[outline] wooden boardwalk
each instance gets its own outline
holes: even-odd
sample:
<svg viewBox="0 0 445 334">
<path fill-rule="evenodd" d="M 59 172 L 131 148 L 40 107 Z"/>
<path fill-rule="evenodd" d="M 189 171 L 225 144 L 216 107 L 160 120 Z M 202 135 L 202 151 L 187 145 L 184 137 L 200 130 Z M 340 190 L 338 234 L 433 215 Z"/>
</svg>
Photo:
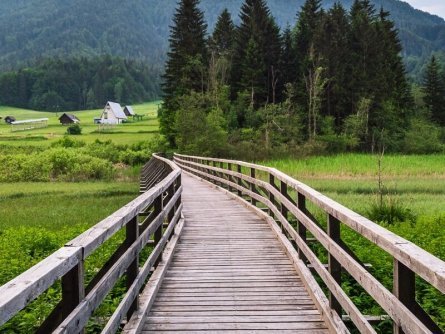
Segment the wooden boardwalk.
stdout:
<svg viewBox="0 0 445 334">
<path fill-rule="evenodd" d="M 328 333 L 327 327 L 277 238 L 267 223 L 236 200 L 200 181 L 184 174 L 182 183 L 184 187 L 183 198 L 185 222 L 182 234 L 174 252 L 172 260 L 144 326 L 143 333 L 182 332 L 279 333 Z"/>
</svg>

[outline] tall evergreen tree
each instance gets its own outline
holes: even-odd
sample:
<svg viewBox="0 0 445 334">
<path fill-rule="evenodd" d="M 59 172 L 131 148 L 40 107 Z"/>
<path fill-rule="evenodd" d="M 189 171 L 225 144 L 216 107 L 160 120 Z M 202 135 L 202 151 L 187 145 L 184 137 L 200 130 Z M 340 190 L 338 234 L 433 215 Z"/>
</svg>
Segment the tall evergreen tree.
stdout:
<svg viewBox="0 0 445 334">
<path fill-rule="evenodd" d="M 335 117 L 335 125 L 340 128 L 344 119 L 348 114 L 348 107 L 349 93 L 346 88 L 348 76 L 348 68 L 350 52 L 348 37 L 350 28 L 347 13 L 340 3 L 336 3 L 328 12 L 324 20 L 323 32 L 320 38 L 320 49 L 323 65 L 326 69 L 326 75 L 328 79 L 326 90 L 325 104 L 323 110 L 323 114 Z"/>
<path fill-rule="evenodd" d="M 226 55 L 232 53 L 234 45 L 235 37 L 235 26 L 232 20 L 231 15 L 227 9 L 224 9 L 218 18 L 215 27 L 211 40 L 211 45 L 212 51 L 215 51 L 219 55 Z"/>
<path fill-rule="evenodd" d="M 277 82 L 279 82 L 279 64 L 281 49 L 281 41 L 278 27 L 271 15 L 265 1 L 263 0 L 246 0 L 242 6 L 240 15 L 241 23 L 236 32 L 236 36 L 231 85 L 233 97 L 242 92 L 249 92 L 252 97 L 252 103 L 257 107 L 267 102 L 273 102 L 277 94 Z M 251 64 L 252 56 L 262 63 L 260 64 Z M 251 50 L 257 50 L 258 54 L 254 56 Z M 239 122 L 243 123 L 242 116 Z M 261 71 L 261 76 L 256 72 Z M 251 73 L 255 73 L 254 77 Z"/>
<path fill-rule="evenodd" d="M 423 90 L 425 94 L 424 101 L 431 113 L 432 118 L 440 125 L 445 126 L 445 83 L 443 78 L 441 75 L 441 68 L 435 56 L 432 56 L 431 60 L 428 65 L 426 71 L 423 86 Z"/>
<path fill-rule="evenodd" d="M 369 0 L 355 0 L 351 8 L 350 17 L 351 25 L 349 38 L 351 54 L 349 72 L 350 77 L 347 88 L 350 92 L 351 99 L 350 112 L 355 112 L 358 104 L 362 98 L 369 98 L 374 99 L 372 90 L 379 83 L 374 80 L 376 78 L 375 74 L 379 67 L 377 55 L 379 42 L 375 27 L 375 22 L 376 16 L 374 7 L 370 4 Z"/>
<path fill-rule="evenodd" d="M 170 48 L 164 76 L 163 75 L 164 82 L 162 86 L 164 94 L 164 104 L 160 117 L 160 125 L 161 131 L 166 137 L 170 144 L 174 145 L 174 126 L 175 111 L 178 107 L 176 102 L 176 98 L 192 91 L 202 91 L 205 87 L 205 73 L 208 61 L 208 54 L 206 41 L 205 39 L 207 26 L 204 20 L 203 12 L 198 8 L 199 0 L 181 0 L 174 16 L 173 23 L 169 40 L 170 44 Z"/>
<path fill-rule="evenodd" d="M 309 95 L 307 87 L 307 80 L 309 76 L 314 73 L 316 68 L 320 67 L 320 47 L 319 38 L 322 31 L 322 22 L 324 13 L 321 7 L 321 0 L 306 0 L 301 9 L 298 15 L 298 20 L 295 29 L 295 44 L 297 67 L 297 72 L 295 86 L 295 94 L 294 98 L 298 104 L 304 108 L 307 108 L 309 104 Z"/>
<path fill-rule="evenodd" d="M 283 43 L 282 50 L 280 70 L 282 74 L 282 81 L 284 84 L 293 83 L 295 82 L 297 75 L 297 63 L 296 52 L 292 38 L 292 34 L 291 30 L 288 26 L 283 33 L 282 39 Z"/>
</svg>

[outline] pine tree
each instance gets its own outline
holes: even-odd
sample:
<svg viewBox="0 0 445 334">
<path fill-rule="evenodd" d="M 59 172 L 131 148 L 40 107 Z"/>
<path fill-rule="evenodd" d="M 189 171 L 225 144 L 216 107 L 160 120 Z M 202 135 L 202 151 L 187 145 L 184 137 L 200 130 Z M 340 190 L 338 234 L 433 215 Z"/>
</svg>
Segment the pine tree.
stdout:
<svg viewBox="0 0 445 334">
<path fill-rule="evenodd" d="M 351 99 L 350 103 L 350 113 L 354 113 L 357 105 L 362 98 L 369 98 L 374 99 L 372 90 L 379 84 L 375 74 L 379 67 L 377 56 L 380 42 L 377 35 L 374 22 L 376 18 L 375 10 L 368 0 L 355 0 L 351 8 L 350 17 L 351 25 L 349 38 L 351 54 L 349 72 L 350 75 L 347 88 L 350 92 Z"/>
<path fill-rule="evenodd" d="M 232 96 L 234 99 L 239 93 L 250 92 L 254 98 L 253 104 L 255 108 L 267 102 L 273 102 L 275 97 L 278 95 L 277 88 L 277 84 L 280 80 L 279 77 L 279 65 L 281 49 L 281 41 L 278 27 L 272 17 L 264 0 L 245 0 L 240 13 L 241 23 L 237 30 L 236 35 L 235 47 L 232 70 L 232 78 L 231 82 Z M 252 64 L 249 60 L 253 57 L 252 53 L 248 54 L 252 49 L 256 49 L 259 54 L 254 57 L 261 61 L 261 64 Z M 257 72 L 260 68 L 262 72 L 261 75 L 252 76 L 252 72 Z"/>
<path fill-rule="evenodd" d="M 300 11 L 295 29 L 295 45 L 297 66 L 297 70 L 295 86 L 295 90 L 296 94 L 294 98 L 296 103 L 304 108 L 308 108 L 309 100 L 309 94 L 307 90 L 307 78 L 314 73 L 316 67 L 320 65 L 318 62 L 320 59 L 320 47 L 319 38 L 322 31 L 322 21 L 324 13 L 321 7 L 321 0 L 306 0 Z M 318 64 L 313 64 L 315 60 Z"/>
<path fill-rule="evenodd" d="M 434 121 L 443 126 L 445 126 L 445 83 L 443 78 L 441 75 L 441 67 L 437 60 L 435 56 L 432 56 L 431 60 L 428 65 L 426 71 L 423 86 L 423 90 L 425 94 L 424 101 L 429 110 Z"/>
<path fill-rule="evenodd" d="M 234 47 L 235 33 L 235 26 L 233 22 L 230 14 L 228 10 L 224 9 L 218 18 L 215 27 L 211 40 L 211 49 L 216 52 L 219 56 L 228 54 L 232 53 Z"/>
<path fill-rule="evenodd" d="M 181 0 L 174 16 L 173 23 L 169 40 L 170 44 L 164 77 L 164 82 L 162 86 L 164 94 L 164 105 L 160 114 L 160 125 L 161 131 L 172 145 L 174 145 L 174 125 L 175 111 L 178 107 L 176 102 L 176 98 L 192 91 L 203 91 L 205 87 L 205 73 L 208 61 L 208 53 L 205 39 L 207 26 L 204 20 L 203 12 L 198 8 L 199 0 Z"/>
<path fill-rule="evenodd" d="M 292 39 L 292 32 L 288 26 L 284 31 L 282 36 L 283 44 L 282 49 L 280 70 L 282 74 L 282 81 L 284 84 L 293 83 L 295 82 L 297 74 L 297 66 L 296 51 Z"/>
<path fill-rule="evenodd" d="M 348 37 L 350 27 L 346 11 L 340 3 L 335 3 L 333 7 L 328 12 L 324 21 L 323 32 L 320 37 L 320 51 L 324 66 L 326 67 L 326 73 L 327 79 L 325 103 L 322 113 L 329 116 L 334 116 L 335 124 L 338 130 L 347 116 L 348 107 L 349 93 L 346 88 L 348 77 L 348 68 L 350 53 Z"/>
</svg>

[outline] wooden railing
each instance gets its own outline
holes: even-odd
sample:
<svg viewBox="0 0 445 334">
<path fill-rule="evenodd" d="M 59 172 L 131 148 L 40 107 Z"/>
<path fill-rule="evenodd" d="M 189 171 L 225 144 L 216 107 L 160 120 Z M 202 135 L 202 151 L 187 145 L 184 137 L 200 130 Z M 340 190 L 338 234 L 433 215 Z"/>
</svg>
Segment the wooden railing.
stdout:
<svg viewBox="0 0 445 334">
<path fill-rule="evenodd" d="M 259 211 L 267 210 L 269 219 L 277 228 L 277 234 L 281 234 L 288 245 L 287 251 L 300 268 L 302 279 L 311 291 L 321 312 L 325 314 L 336 313 L 336 319 L 352 321 L 360 333 L 377 333 L 370 323 L 376 318 L 362 314 L 349 296 L 342 288 L 342 274 L 356 281 L 366 292 L 387 314 L 393 320 L 393 333 L 443 333 L 416 301 L 416 276 L 420 277 L 442 293 L 445 293 L 445 263 L 417 246 L 341 205 L 302 183 L 273 168 L 237 161 L 188 156 L 176 154 L 174 160 L 182 169 L 226 189 L 230 192 L 245 199 Z M 378 279 L 374 277 L 341 238 L 341 228 L 342 224 L 379 247 L 393 258 L 393 291 L 388 290 Z M 323 211 L 326 218 L 325 228 L 308 209 L 311 205 Z M 328 264 L 323 264 L 313 250 L 314 243 L 327 252 Z M 314 270 L 323 282 L 326 294 L 316 284 L 310 270 Z M 338 326 L 337 332 L 347 332 L 346 326 Z M 308 238 L 309 233 L 312 240 Z"/>
<path fill-rule="evenodd" d="M 129 319 L 138 306 L 138 295 L 154 269 L 161 260 L 163 250 L 174 233 L 175 227 L 180 219 L 182 210 L 181 197 L 182 190 L 180 169 L 172 162 L 155 155 L 142 172 L 149 182 L 144 184 L 144 193 L 131 202 L 100 222 L 30 269 L 0 288 L 0 327 L 57 282 L 61 281 L 62 297 L 60 302 L 42 324 L 36 333 L 82 333 L 94 311 L 98 308 L 121 277 L 126 276 L 126 293 L 101 333 L 115 333 L 125 319 Z M 86 286 L 84 264 L 86 259 L 108 240 L 125 228 L 125 240 Z M 146 247 L 154 247 L 143 266 L 139 265 L 140 253 Z M 163 170 L 151 178 L 151 166 L 156 166 L 156 170 Z"/>
</svg>

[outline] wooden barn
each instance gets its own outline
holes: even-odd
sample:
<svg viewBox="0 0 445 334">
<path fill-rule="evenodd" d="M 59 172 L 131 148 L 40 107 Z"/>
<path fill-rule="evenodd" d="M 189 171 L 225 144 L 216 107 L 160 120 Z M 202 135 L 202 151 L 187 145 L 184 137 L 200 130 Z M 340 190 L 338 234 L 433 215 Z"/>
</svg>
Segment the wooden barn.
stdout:
<svg viewBox="0 0 445 334">
<path fill-rule="evenodd" d="M 80 121 L 75 115 L 71 114 L 64 113 L 63 115 L 59 117 L 59 120 L 62 125 L 67 125 L 80 123 Z"/>
<path fill-rule="evenodd" d="M 120 124 L 127 120 L 127 117 L 122 109 L 122 107 L 117 103 L 108 101 L 101 116 L 101 124 Z"/>
<path fill-rule="evenodd" d="M 12 116 L 6 116 L 4 120 L 6 122 L 4 123 L 10 124 L 16 121 L 16 118 Z"/>
<path fill-rule="evenodd" d="M 132 107 L 131 106 L 127 106 L 124 108 L 124 112 L 127 117 L 131 116 L 135 116 L 136 115 Z"/>
</svg>

